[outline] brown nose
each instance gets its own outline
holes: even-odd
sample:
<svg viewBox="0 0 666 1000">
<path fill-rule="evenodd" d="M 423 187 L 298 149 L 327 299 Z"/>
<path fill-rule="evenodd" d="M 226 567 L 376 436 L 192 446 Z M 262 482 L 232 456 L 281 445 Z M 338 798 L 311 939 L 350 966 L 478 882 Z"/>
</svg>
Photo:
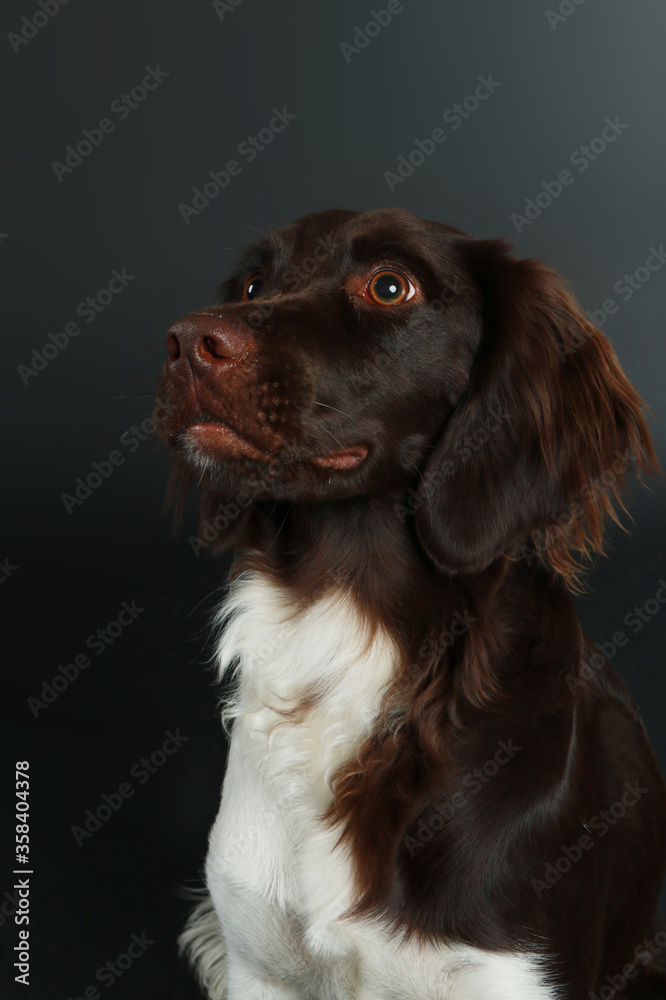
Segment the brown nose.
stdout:
<svg viewBox="0 0 666 1000">
<path fill-rule="evenodd" d="M 248 348 L 249 334 L 238 330 L 230 321 L 215 313 L 194 313 L 178 321 L 169 329 L 166 339 L 166 347 L 172 363 L 184 358 L 190 361 L 194 369 L 205 369 L 226 364 L 243 354 Z"/>
</svg>

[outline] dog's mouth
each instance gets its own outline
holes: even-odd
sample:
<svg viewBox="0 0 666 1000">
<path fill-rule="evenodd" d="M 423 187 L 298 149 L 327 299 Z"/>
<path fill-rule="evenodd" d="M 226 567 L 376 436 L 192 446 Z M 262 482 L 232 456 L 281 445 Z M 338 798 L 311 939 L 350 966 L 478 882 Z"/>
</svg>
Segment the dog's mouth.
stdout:
<svg viewBox="0 0 666 1000">
<path fill-rule="evenodd" d="M 366 459 L 369 450 L 367 446 L 360 444 L 353 445 L 322 455 L 311 454 L 298 456 L 284 450 L 267 451 L 260 448 L 226 423 L 215 421 L 199 421 L 186 428 L 184 435 L 187 441 L 212 458 L 226 461 L 244 459 L 269 465 L 273 465 L 288 461 L 292 462 L 296 457 L 309 462 L 321 469 L 341 471 L 354 469 Z"/>
</svg>

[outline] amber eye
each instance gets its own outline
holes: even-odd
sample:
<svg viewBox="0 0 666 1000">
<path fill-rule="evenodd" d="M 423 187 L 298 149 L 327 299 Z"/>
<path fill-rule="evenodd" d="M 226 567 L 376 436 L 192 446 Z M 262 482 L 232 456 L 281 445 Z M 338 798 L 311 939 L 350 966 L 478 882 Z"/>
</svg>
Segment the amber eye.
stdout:
<svg viewBox="0 0 666 1000">
<path fill-rule="evenodd" d="M 384 306 L 397 305 L 412 297 L 415 291 L 408 279 L 399 272 L 387 269 L 375 273 L 366 286 L 365 293 L 366 299 L 376 304 Z"/>
<path fill-rule="evenodd" d="M 259 276 L 256 275 L 251 277 L 246 281 L 243 293 L 243 299 L 245 301 L 254 299 L 259 293 L 263 287 L 265 281 Z"/>
</svg>

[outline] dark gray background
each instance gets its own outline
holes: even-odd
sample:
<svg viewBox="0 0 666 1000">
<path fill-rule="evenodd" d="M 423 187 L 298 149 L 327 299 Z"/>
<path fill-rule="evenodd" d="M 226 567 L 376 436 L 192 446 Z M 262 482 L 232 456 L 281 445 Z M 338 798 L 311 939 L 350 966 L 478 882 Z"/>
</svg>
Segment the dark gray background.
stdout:
<svg viewBox="0 0 666 1000">
<path fill-rule="evenodd" d="M 623 303 L 612 287 L 666 240 L 664 107 L 666 7 L 659 1 L 586 0 L 553 29 L 543 1 L 441 3 L 413 0 L 359 53 L 346 60 L 340 47 L 369 19 L 373 4 L 244 1 L 221 19 L 211 2 L 69 2 L 15 54 L 6 36 L 38 10 L 37 3 L 6 0 L 2 10 L 3 204 L 0 219 L 5 362 L 3 368 L 5 478 L 2 557 L 17 567 L 0 587 L 5 626 L 6 751 L 0 793 L 11 815 L 13 761 L 31 761 L 33 877 L 31 934 L 34 1000 L 79 997 L 103 964 L 124 951 L 133 932 L 156 942 L 113 986 L 114 997 L 195 997 L 196 989 L 174 953 L 174 939 L 187 907 L 173 893 L 178 884 L 197 882 L 226 755 L 207 658 L 208 623 L 229 563 L 193 554 L 187 542 L 194 516 L 175 540 L 162 509 L 169 459 L 161 445 L 147 441 L 132 453 L 118 443 L 121 435 L 149 415 L 169 324 L 210 301 L 241 246 L 257 234 L 319 208 L 399 205 L 481 236 L 508 235 L 523 254 L 543 257 L 568 277 L 586 310 L 615 297 L 620 309 L 603 325 L 625 369 L 653 411 L 652 428 L 662 460 L 666 454 L 664 312 L 666 305 L 666 266 Z M 622 620 L 654 595 L 665 572 L 664 486 L 631 490 L 632 532 L 611 531 L 610 558 L 596 566 L 579 609 L 586 628 L 601 642 L 623 629 L 630 639 L 612 660 L 639 702 L 662 766 L 666 761 L 664 611 L 633 635 Z M 146 611 L 54 703 L 34 717 L 26 702 L 85 646 L 86 636 L 116 617 L 121 602 L 135 599 Z M 236 154 L 238 145 L 284 106 L 297 117 L 212 203 L 186 226 L 177 208 Z M 24 385 L 16 369 L 76 315 L 77 303 L 106 285 L 112 269 L 124 268 L 136 278 L 44 371 Z M 189 741 L 79 848 L 70 830 L 127 778 L 136 761 L 160 747 L 165 730 L 179 727 Z M 599 135 L 608 116 L 629 126 L 540 216 L 517 235 L 510 217 L 569 164 L 570 154 Z M 104 117 L 113 117 L 117 128 L 59 184 L 51 165 Z M 118 447 L 126 462 L 69 515 L 60 496 Z M 449 138 L 392 194 L 383 175 L 439 126 Z M 170 75 L 122 122 L 108 112 L 110 104 L 157 64 Z M 447 127 L 441 116 L 489 74 L 502 85 L 457 130 Z M 0 924 L 1 980 L 11 992 L 15 924 L 8 918 Z M 0 895 L 12 887 L 11 836 L 0 863 Z"/>
</svg>

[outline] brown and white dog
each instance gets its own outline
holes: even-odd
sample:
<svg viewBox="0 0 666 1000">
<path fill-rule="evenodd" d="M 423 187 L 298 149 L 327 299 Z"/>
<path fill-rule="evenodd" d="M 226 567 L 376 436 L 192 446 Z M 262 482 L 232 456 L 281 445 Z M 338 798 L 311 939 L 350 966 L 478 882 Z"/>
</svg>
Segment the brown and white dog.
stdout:
<svg viewBox="0 0 666 1000">
<path fill-rule="evenodd" d="M 202 519 L 218 546 L 238 548 L 231 587 L 220 615 L 219 663 L 236 681 L 224 714 L 233 724 L 222 802 L 211 836 L 206 870 L 208 897 L 197 906 L 182 937 L 208 997 L 241 1000 L 566 1000 L 626 995 L 666 980 L 658 966 L 666 940 L 654 917 L 665 861 L 666 798 L 664 785 L 635 706 L 615 672 L 583 634 L 571 601 L 587 557 L 602 550 L 602 529 L 632 465 L 648 471 L 655 465 L 641 403 L 604 336 L 588 322 L 558 276 L 535 260 L 516 260 L 503 240 L 482 240 L 392 208 L 364 213 L 338 210 L 312 214 L 251 246 L 223 291 L 223 303 L 195 312 L 170 328 L 161 390 L 163 436 L 176 450 L 176 480 L 201 482 Z"/>
</svg>

